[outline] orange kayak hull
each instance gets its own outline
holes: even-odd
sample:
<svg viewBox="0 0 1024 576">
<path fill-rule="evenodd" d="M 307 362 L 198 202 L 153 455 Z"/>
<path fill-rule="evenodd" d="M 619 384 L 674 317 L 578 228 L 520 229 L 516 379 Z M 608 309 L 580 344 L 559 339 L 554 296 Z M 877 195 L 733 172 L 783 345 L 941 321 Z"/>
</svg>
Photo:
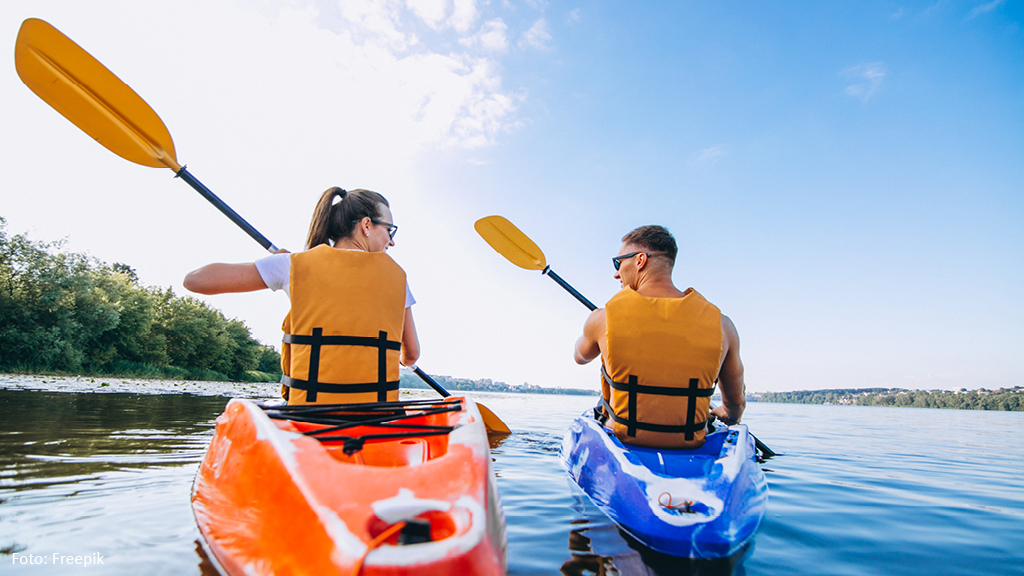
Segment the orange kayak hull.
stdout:
<svg viewBox="0 0 1024 576">
<path fill-rule="evenodd" d="M 192 500 L 193 511 L 212 561 L 228 575 L 347 575 L 462 574 L 496 575 L 505 574 L 507 546 L 504 517 L 498 496 L 486 432 L 479 410 L 470 398 L 449 398 L 445 404 L 461 404 L 460 410 L 403 421 L 434 426 L 455 426 L 449 433 L 419 436 L 415 431 L 401 438 L 368 439 L 359 449 L 346 453 L 342 443 L 304 434 L 323 425 L 285 419 L 271 419 L 261 407 L 251 401 L 232 399 L 217 421 L 213 440 L 194 482 Z M 400 543 L 398 534 L 388 538 L 384 531 L 402 521 L 417 522 L 430 541 Z M 343 431 L 349 437 L 382 432 L 380 428 L 358 426 Z"/>
</svg>

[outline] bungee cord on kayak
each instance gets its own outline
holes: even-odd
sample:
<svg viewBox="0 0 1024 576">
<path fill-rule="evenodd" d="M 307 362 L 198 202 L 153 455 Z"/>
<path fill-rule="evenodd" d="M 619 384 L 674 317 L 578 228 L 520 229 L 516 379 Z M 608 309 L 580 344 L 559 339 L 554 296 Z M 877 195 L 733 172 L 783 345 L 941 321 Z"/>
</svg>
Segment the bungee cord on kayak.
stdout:
<svg viewBox="0 0 1024 576">
<path fill-rule="evenodd" d="M 308 405 L 288 406 L 261 406 L 270 418 L 310 424 L 326 425 L 327 427 L 301 431 L 304 435 L 313 437 L 322 442 L 342 442 L 343 450 L 346 455 L 351 455 L 361 450 L 367 441 L 447 435 L 457 427 L 408 422 L 406 420 L 419 419 L 448 412 L 457 412 L 463 409 L 461 403 L 442 400 L 343 405 L 317 405 L 310 409 Z M 378 428 L 401 428 L 403 432 L 383 433 L 370 433 L 357 436 L 337 435 L 333 433 L 355 427 Z M 316 415 L 306 416 L 307 411 Z M 376 416 L 382 412 L 388 412 L 382 416 Z"/>
<path fill-rule="evenodd" d="M 663 507 L 669 510 L 680 510 L 687 513 L 694 513 L 692 506 L 695 502 L 691 500 L 685 500 L 677 504 L 672 504 L 672 495 L 668 492 L 662 492 L 658 497 L 658 503 Z"/>
</svg>

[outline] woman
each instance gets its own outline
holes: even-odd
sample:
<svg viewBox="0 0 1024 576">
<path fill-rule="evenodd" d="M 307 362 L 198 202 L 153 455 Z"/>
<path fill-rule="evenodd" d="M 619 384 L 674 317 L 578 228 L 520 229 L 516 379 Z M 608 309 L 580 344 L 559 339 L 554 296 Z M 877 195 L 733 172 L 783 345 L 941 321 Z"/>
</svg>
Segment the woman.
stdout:
<svg viewBox="0 0 1024 576">
<path fill-rule="evenodd" d="M 409 367 L 417 361 L 420 347 L 410 307 L 414 302 L 403 271 L 386 253 L 397 230 L 387 200 L 378 193 L 360 189 L 348 191 L 333 186 L 320 197 L 311 222 L 305 252 L 290 254 L 283 251 L 252 263 L 208 265 L 189 273 L 184 280 L 185 289 L 202 294 L 255 291 L 262 289 L 283 290 L 290 296 L 291 308 L 283 323 L 282 368 L 282 395 L 292 404 L 394 401 L 398 399 L 399 363 Z"/>
</svg>

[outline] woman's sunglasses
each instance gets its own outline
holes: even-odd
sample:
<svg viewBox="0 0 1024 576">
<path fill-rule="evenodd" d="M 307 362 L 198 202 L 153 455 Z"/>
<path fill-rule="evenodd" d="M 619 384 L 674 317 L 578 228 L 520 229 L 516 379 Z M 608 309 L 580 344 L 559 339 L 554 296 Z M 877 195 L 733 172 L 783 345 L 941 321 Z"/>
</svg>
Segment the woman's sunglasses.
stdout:
<svg viewBox="0 0 1024 576">
<path fill-rule="evenodd" d="M 394 241 L 394 235 L 398 234 L 398 227 L 390 222 L 386 222 L 382 220 L 376 220 L 370 217 L 370 221 L 374 222 L 375 224 L 379 224 L 383 227 L 387 227 L 387 235 Z"/>
</svg>

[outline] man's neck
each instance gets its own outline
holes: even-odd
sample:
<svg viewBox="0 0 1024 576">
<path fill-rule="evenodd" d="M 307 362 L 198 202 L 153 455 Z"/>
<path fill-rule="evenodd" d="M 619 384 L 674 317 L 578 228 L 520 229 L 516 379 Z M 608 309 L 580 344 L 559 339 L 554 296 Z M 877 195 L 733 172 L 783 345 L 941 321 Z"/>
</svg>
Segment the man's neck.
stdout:
<svg viewBox="0 0 1024 576">
<path fill-rule="evenodd" d="M 661 298 L 680 298 L 684 296 L 684 292 L 677 289 L 674 285 L 670 277 L 664 276 L 653 276 L 643 275 L 638 280 L 635 290 L 638 294 L 646 297 Z"/>
</svg>

